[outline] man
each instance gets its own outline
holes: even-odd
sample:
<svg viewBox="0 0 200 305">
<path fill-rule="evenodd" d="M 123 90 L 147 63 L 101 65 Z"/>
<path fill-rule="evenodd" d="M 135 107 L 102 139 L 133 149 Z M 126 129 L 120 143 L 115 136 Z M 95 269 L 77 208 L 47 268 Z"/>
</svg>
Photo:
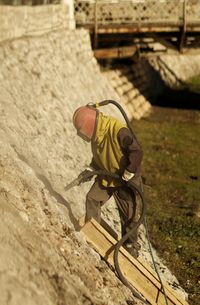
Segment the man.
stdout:
<svg viewBox="0 0 200 305">
<path fill-rule="evenodd" d="M 83 106 L 76 110 L 73 117 L 73 123 L 78 135 L 87 142 L 91 142 L 91 146 L 93 158 L 90 166 L 96 169 L 104 170 L 110 173 L 118 174 L 124 181 L 134 181 L 137 185 L 140 178 L 140 169 L 143 153 L 141 148 L 134 134 L 130 131 L 126 125 L 113 117 L 104 115 L 96 109 L 89 106 Z M 101 220 L 101 206 L 113 195 L 115 199 L 119 212 L 122 230 L 122 236 L 125 234 L 128 227 L 131 222 L 136 221 L 136 197 L 132 190 L 124 185 L 120 181 L 107 176 L 98 176 L 88 193 L 86 199 L 86 215 L 85 220 L 87 221 L 92 218 L 96 219 L 100 224 Z M 129 252 L 138 256 L 137 231 L 126 243 L 126 246 Z"/>
</svg>

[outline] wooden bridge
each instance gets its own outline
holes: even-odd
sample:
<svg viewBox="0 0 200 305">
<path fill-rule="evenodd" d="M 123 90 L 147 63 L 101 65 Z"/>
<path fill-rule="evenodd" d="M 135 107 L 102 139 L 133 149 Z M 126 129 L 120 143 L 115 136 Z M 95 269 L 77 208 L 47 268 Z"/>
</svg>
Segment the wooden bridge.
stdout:
<svg viewBox="0 0 200 305">
<path fill-rule="evenodd" d="M 113 57 L 126 57 L 133 56 L 137 51 L 141 54 L 157 53 L 184 52 L 200 52 L 200 0 L 146 0 L 93 0 L 75 0 L 75 18 L 77 27 L 83 27 L 89 29 L 91 35 L 93 48 L 96 56 L 100 58 Z"/>
</svg>

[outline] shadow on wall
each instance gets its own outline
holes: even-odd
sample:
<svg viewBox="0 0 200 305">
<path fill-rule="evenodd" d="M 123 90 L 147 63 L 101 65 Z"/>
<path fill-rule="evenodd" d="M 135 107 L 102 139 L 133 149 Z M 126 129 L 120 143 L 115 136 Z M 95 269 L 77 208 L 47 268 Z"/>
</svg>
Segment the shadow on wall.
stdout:
<svg viewBox="0 0 200 305">
<path fill-rule="evenodd" d="M 171 76 L 174 81 L 180 87 L 174 88 L 167 86 L 161 77 L 159 72 L 155 70 L 153 66 L 151 66 L 146 60 L 146 64 L 150 66 L 149 71 L 152 81 L 150 82 L 152 90 L 150 90 L 151 95 L 149 99 L 152 105 L 157 105 L 157 106 L 173 108 L 191 110 L 200 110 L 200 83 L 197 85 L 196 90 L 192 90 L 192 84 L 190 85 L 178 78 L 175 72 L 169 68 L 161 58 L 157 58 L 158 62 L 161 68 L 165 71 Z"/>
<path fill-rule="evenodd" d="M 36 172 L 35 173 L 36 175 L 39 180 L 43 182 L 44 185 L 49 192 L 51 196 L 55 198 L 57 202 L 63 205 L 67 208 L 70 220 L 74 226 L 75 230 L 80 230 L 79 220 L 74 216 L 71 208 L 70 205 L 66 199 L 60 194 L 54 190 L 50 182 L 45 176 L 40 174 Z"/>
<path fill-rule="evenodd" d="M 147 68 L 148 78 L 149 85 L 146 97 L 152 105 L 156 105 L 157 106 L 173 108 L 191 110 L 200 110 L 200 83 L 196 91 L 192 90 L 189 84 L 185 83 L 180 79 L 176 75 L 176 74 L 165 65 L 165 67 L 173 78 L 176 83 L 179 84 L 179 88 L 172 88 L 166 85 L 166 84 L 161 77 L 159 72 L 154 69 L 145 58 L 143 60 Z M 146 95 L 145 92 L 141 94 Z"/>
<path fill-rule="evenodd" d="M 183 82 L 182 80 L 178 78 L 174 71 L 173 71 L 164 63 L 165 62 L 158 57 L 158 62 L 160 66 L 173 81 L 176 85 L 179 84 L 180 88 L 174 89 L 167 85 L 160 75 L 160 72 L 155 69 L 146 58 L 142 58 L 136 60 L 128 58 L 129 59 L 118 59 L 100 60 L 99 63 L 102 70 L 113 70 L 115 69 L 121 71 L 121 75 L 125 75 L 128 81 L 133 84 L 133 87 L 137 89 L 141 95 L 143 95 L 152 105 L 171 108 L 184 109 L 188 109 L 200 110 L 200 83 L 199 86 L 199 92 L 191 89 L 188 84 Z"/>
<path fill-rule="evenodd" d="M 37 178 L 44 184 L 45 188 L 49 191 L 50 195 L 56 199 L 56 201 L 66 207 L 68 211 L 68 213 L 70 220 L 74 226 L 75 230 L 80 230 L 79 220 L 75 217 L 73 213 L 69 202 L 60 194 L 54 190 L 49 180 L 43 175 L 39 173 L 36 169 L 23 155 L 18 152 L 15 146 L 16 145 L 11 145 L 21 161 L 25 162 L 34 172 Z"/>
</svg>

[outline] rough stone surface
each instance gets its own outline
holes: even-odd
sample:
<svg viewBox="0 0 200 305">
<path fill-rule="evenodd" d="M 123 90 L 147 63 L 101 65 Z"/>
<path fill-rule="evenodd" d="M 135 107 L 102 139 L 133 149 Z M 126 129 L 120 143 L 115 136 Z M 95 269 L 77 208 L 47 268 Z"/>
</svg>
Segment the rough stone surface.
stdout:
<svg viewBox="0 0 200 305">
<path fill-rule="evenodd" d="M 189 55 L 183 54 L 181 55 L 164 55 L 154 58 L 150 58 L 149 62 L 152 66 L 159 74 L 165 83 L 169 86 L 179 85 L 188 79 L 192 77 L 200 74 L 200 55 L 196 54 L 197 55 Z"/>
<path fill-rule="evenodd" d="M 54 5 L 49 5 L 33 6 L 29 5 L 25 6 L 15 5 L 17 6 L 0 5 L 0 41 L 16 38 L 23 36 L 37 35 L 45 33 L 51 31 L 65 28 L 67 29 L 72 28 L 72 24 L 70 8 L 68 5 Z"/>
<path fill-rule="evenodd" d="M 117 99 L 116 93 L 102 76 L 90 49 L 89 36 L 85 30 L 71 32 L 61 31 L 38 37 L 15 40 L 2 44 L 0 50 L 1 65 L 0 74 L 0 112 L 1 116 L 0 129 L 0 206 L 1 213 L 0 230 L 0 283 L 1 291 L 0 304 L 67 304 L 116 304 L 127 304 L 127 300 L 133 300 L 130 292 L 117 278 L 114 273 L 86 243 L 82 235 L 74 230 L 78 224 L 79 217 L 84 214 L 84 199 L 90 183 L 75 188 L 66 194 L 63 187 L 77 175 L 91 159 L 90 147 L 78 138 L 72 125 L 72 114 L 77 107 L 86 103 L 107 98 Z M 107 108 L 107 112 L 112 112 Z"/>
</svg>

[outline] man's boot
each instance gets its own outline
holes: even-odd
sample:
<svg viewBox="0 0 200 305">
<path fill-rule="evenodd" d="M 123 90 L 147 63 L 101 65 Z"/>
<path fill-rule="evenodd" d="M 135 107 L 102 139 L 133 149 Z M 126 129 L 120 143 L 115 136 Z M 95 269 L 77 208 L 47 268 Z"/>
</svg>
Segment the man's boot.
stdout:
<svg viewBox="0 0 200 305">
<path fill-rule="evenodd" d="M 127 251 L 135 258 L 137 258 L 139 255 L 139 251 L 141 248 L 140 244 L 136 241 L 132 242 L 134 241 L 128 240 L 129 241 L 125 242 L 124 246 Z"/>
</svg>

